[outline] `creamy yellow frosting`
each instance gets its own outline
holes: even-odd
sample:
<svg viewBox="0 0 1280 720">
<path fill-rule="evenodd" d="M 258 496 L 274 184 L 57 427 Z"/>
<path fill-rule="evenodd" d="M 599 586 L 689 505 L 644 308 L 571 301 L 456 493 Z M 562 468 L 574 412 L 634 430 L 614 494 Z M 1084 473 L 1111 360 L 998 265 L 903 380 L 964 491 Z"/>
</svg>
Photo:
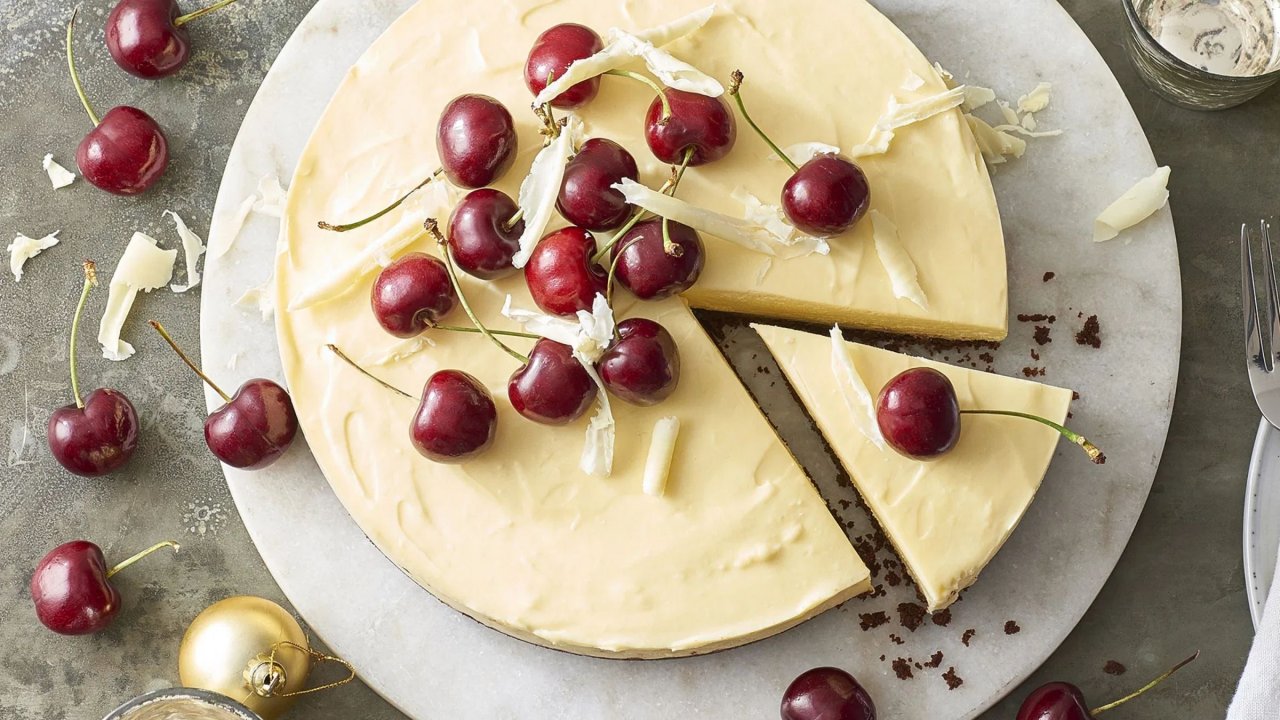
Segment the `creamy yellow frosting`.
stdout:
<svg viewBox="0 0 1280 720">
<path fill-rule="evenodd" d="M 614 402 L 618 432 L 613 476 L 587 477 L 577 467 L 585 422 L 552 429 L 519 418 L 506 400 L 505 385 L 516 363 L 481 338 L 432 332 L 426 340 L 400 341 L 380 330 L 369 308 L 369 289 L 378 266 L 409 250 L 436 251 L 419 229 L 428 214 L 443 220 L 460 193 L 436 185 L 369 227 L 341 235 L 319 231 L 317 220 L 345 221 L 370 213 L 436 170 L 435 123 L 444 104 L 462 92 L 482 92 L 504 101 L 516 118 L 522 146 L 514 167 L 497 186 L 513 197 L 541 142 L 521 69 L 535 36 L 553 24 L 572 20 L 604 31 L 652 27 L 699 8 L 704 0 L 508 0 L 472 4 L 423 0 L 394 24 L 350 71 L 302 154 L 290 191 L 277 267 L 278 335 L 283 364 L 304 432 L 321 469 L 352 516 L 387 556 L 444 601 L 482 621 L 524 639 L 579 652 L 622 657 L 655 657 L 698 653 L 740 644 L 774 633 L 868 589 L 867 571 L 822 501 L 681 299 L 635 305 L 620 293 L 617 316 L 654 316 L 676 336 L 684 364 L 680 388 L 667 402 L 646 410 Z M 952 336 L 1001 338 L 1006 330 L 1005 264 L 999 219 L 985 167 L 962 116 L 955 110 L 898 130 L 889 153 L 861 161 L 873 186 L 873 206 L 895 222 L 929 300 L 929 311 L 895 297 L 871 244 L 870 222 L 833 241 L 833 255 L 776 261 L 708 236 L 706 272 L 686 298 L 695 307 Z M 707 27 L 667 48 L 719 79 L 741 67 L 753 113 L 781 144 L 821 141 L 847 148 L 864 141 L 892 96 L 908 102 L 946 89 L 928 62 L 894 26 L 862 0 L 723 1 Z M 435 465 L 416 454 L 406 436 L 415 404 L 371 383 L 322 349 L 331 341 L 384 379 L 414 394 L 437 368 L 463 368 L 492 389 L 500 411 L 497 441 L 487 454 L 460 466 Z M 690 170 L 679 189 L 681 199 L 739 217 L 738 189 L 775 204 L 787 173 L 743 123 L 734 153 L 715 164 Z M 580 113 L 590 136 L 607 136 L 629 148 L 641 167 L 641 181 L 656 187 L 669 173 L 645 147 L 641 124 L 652 93 L 639 83 L 606 77 L 600 95 Z M 681 430 L 664 496 L 644 495 L 642 475 L 653 423 L 665 415 L 679 418 Z M 466 293 L 488 324 L 509 329 L 498 311 L 507 292 L 523 307 L 532 307 L 520 276 L 495 283 L 465 280 Z M 916 75 L 925 81 L 917 90 L 902 89 Z"/>
<path fill-rule="evenodd" d="M 1061 437 L 1055 430 L 1029 420 L 994 416 L 964 415 L 960 441 L 950 453 L 930 462 L 914 461 L 868 439 L 842 396 L 832 366 L 832 341 L 826 336 L 770 326 L 754 325 L 909 570 L 932 611 L 948 606 L 972 583 L 1012 533 L 1036 493 Z M 1073 395 L 1069 390 L 930 361 L 847 342 L 857 373 L 873 396 L 894 376 L 912 367 L 930 367 L 944 372 L 953 383 L 962 409 L 1016 410 L 1063 423 Z"/>
</svg>

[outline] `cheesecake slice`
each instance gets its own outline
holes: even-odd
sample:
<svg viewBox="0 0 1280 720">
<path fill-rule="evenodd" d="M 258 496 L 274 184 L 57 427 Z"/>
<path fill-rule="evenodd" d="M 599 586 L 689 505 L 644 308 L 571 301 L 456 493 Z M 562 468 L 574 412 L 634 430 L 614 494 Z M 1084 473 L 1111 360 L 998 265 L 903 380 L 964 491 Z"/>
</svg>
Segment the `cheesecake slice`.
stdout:
<svg viewBox="0 0 1280 720">
<path fill-rule="evenodd" d="M 1061 438 L 1053 429 L 1022 419 L 997 416 L 964 416 L 960 441 L 951 452 L 931 462 L 914 461 L 870 440 L 848 402 L 833 363 L 833 341 L 827 336 L 772 326 L 754 325 L 913 577 L 932 612 L 953 604 L 961 591 L 973 583 L 1009 537 L 1033 499 Z M 1016 410 L 1063 423 L 1073 396 L 1071 391 L 1037 383 L 939 363 L 845 341 L 857 373 L 874 398 L 890 379 L 911 367 L 931 367 L 944 373 L 953 383 L 962 409 Z"/>
</svg>

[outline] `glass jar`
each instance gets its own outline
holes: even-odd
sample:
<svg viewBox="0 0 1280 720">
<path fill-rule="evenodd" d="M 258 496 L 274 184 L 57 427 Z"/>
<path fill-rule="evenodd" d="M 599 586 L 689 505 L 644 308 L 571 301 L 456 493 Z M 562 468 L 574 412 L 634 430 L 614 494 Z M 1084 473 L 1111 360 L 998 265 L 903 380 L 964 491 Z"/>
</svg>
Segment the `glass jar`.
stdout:
<svg viewBox="0 0 1280 720">
<path fill-rule="evenodd" d="M 129 701 L 106 716 L 103 720 L 262 720 L 259 716 L 232 699 L 209 691 L 185 688 L 172 688 L 148 693 Z"/>
</svg>

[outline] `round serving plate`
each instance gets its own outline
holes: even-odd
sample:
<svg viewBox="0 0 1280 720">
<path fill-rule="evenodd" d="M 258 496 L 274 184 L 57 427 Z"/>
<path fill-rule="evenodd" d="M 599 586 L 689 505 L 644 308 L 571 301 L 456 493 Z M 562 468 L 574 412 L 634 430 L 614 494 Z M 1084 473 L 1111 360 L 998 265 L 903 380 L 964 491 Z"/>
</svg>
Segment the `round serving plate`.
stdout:
<svg viewBox="0 0 1280 720">
<path fill-rule="evenodd" d="M 255 474 L 226 469 L 227 480 L 247 529 L 279 585 L 318 635 L 359 669 L 362 679 L 413 718 L 762 717 L 774 712 L 785 684 L 808 667 L 831 664 L 851 670 L 870 689 L 883 715 L 904 720 L 975 718 L 1040 665 L 1078 622 L 1115 566 L 1145 503 L 1163 448 L 1174 398 L 1181 330 L 1180 280 L 1173 225 L 1167 209 L 1110 244 L 1091 243 L 1093 217 L 1157 164 L 1119 86 L 1085 35 L 1053 0 L 957 3 L 946 0 L 885 0 L 875 3 L 929 55 L 964 81 L 991 87 L 1012 100 L 1044 80 L 1054 84 L 1053 106 L 1037 116 L 1043 128 L 1063 128 L 1063 136 L 1033 140 L 1025 157 L 997 167 L 993 177 L 1002 212 L 1009 254 L 1011 315 L 1054 315 L 1054 321 L 1015 321 L 991 364 L 998 371 L 1080 390 L 1072 423 L 1105 448 L 1110 462 L 1096 467 L 1065 442 L 1021 526 L 950 617 L 909 630 L 898 621 L 897 605 L 915 601 L 913 589 L 885 586 L 881 597 L 853 600 L 792 630 L 745 647 L 697 658 L 627 662 L 579 657 L 526 644 L 479 625 L 435 600 L 394 566 L 367 540 L 332 492 L 303 443 L 270 469 Z M 412 0 L 320 0 L 282 51 L 252 104 L 230 155 L 210 230 L 211 248 L 236 238 L 228 253 L 209 258 L 202 303 L 202 351 L 206 367 L 233 367 L 237 376 L 281 377 L 273 325 L 236 299 L 270 279 L 278 232 L 277 220 L 255 212 L 241 228 L 241 210 L 264 176 L 290 177 L 307 138 L 346 71 Z M 708 324 L 742 378 L 826 498 L 852 523 L 851 536 L 870 530 L 841 474 L 756 336 L 739 321 L 717 315 Z M 1074 339 L 1088 317 L 1096 315 L 1101 325 L 1101 347 Z M 984 348 L 936 354 L 942 360 L 987 364 Z M 893 621 L 865 631 L 859 614 L 884 611 Z M 911 680 L 900 680 L 891 665 L 901 657 L 914 672 Z M 424 81 L 448 81 L 446 70 L 423 68 Z M 1049 328 L 1051 343 L 1034 341 L 1036 324 Z M 951 667 L 963 683 L 952 690 L 943 676 Z M 936 651 L 944 655 L 939 669 L 922 666 Z M 968 644 L 960 642 L 967 629 L 977 632 Z"/>
<path fill-rule="evenodd" d="M 1246 588 L 1253 625 L 1258 627 L 1267 598 L 1274 579 L 1280 547 L 1280 480 L 1280 432 L 1264 418 L 1260 422 L 1251 458 L 1247 479 L 1244 515 L 1243 547 Z"/>
</svg>

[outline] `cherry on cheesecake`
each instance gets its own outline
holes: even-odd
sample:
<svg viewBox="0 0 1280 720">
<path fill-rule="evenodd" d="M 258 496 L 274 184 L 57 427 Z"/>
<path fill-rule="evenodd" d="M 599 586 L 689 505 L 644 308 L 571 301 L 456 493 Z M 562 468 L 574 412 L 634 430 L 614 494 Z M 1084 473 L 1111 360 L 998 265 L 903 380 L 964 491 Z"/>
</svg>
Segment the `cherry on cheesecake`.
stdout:
<svg viewBox="0 0 1280 720">
<path fill-rule="evenodd" d="M 80 320 L 90 291 L 96 284 L 96 267 L 87 260 L 84 264 L 85 281 L 73 318 L 70 334 L 69 361 L 71 388 L 75 403 L 54 410 L 49 419 L 47 429 L 47 441 L 52 455 L 65 469 L 79 476 L 94 477 L 109 474 L 127 463 L 137 449 L 139 424 L 135 408 L 124 394 L 114 389 L 96 389 L 82 399 L 79 387 L 76 349 Z"/>
<path fill-rule="evenodd" d="M 380 272 L 371 288 L 371 305 L 377 321 L 388 333 L 401 338 L 412 338 L 434 326 L 456 306 L 457 298 L 446 267 L 442 261 L 425 253 L 415 252 L 400 257 Z"/>
<path fill-rule="evenodd" d="M 188 14 L 181 13 L 176 0 L 119 0 L 108 16 L 105 31 L 105 43 L 116 64 L 127 72 L 140 78 L 153 79 L 169 76 L 181 69 L 189 59 L 191 46 L 190 37 L 185 27 L 189 22 L 227 6 L 237 0 L 220 0 Z"/>
<path fill-rule="evenodd" d="M 167 138 L 158 123 L 144 111 L 132 106 L 116 106 L 100 118 L 89 101 L 78 76 L 73 54 L 73 32 L 79 9 L 77 5 L 68 24 L 66 38 L 66 51 L 69 71 L 77 95 L 94 126 L 77 147 L 76 162 L 82 176 L 94 186 L 116 195 L 138 195 L 153 186 L 165 172 L 169 161 Z"/>
<path fill-rule="evenodd" d="M 122 597 L 110 581 L 114 575 L 154 552 L 167 546 L 178 552 L 179 545 L 171 541 L 161 542 L 109 568 L 100 546 L 85 540 L 77 540 L 62 544 L 48 552 L 37 565 L 29 583 L 30 595 L 39 621 L 50 630 L 63 635 L 83 635 L 99 632 L 112 624 L 121 607 Z"/>
<path fill-rule="evenodd" d="M 820 667 L 806 671 L 796 678 L 785 691 L 781 705 L 781 720 L 877 720 L 875 706 L 870 696 L 860 683 L 849 673 L 834 667 Z"/>
<path fill-rule="evenodd" d="M 239 387 L 234 396 L 228 395 L 186 354 L 160 323 L 152 320 L 150 324 L 189 368 L 216 393 L 222 398 L 225 404 L 211 413 L 204 423 L 204 435 L 210 451 L 222 462 L 232 467 L 249 470 L 262 469 L 274 463 L 288 450 L 298 431 L 298 420 L 290 396 L 284 388 L 272 380 L 261 378 L 248 380 Z"/>
<path fill-rule="evenodd" d="M 784 153 L 751 118 L 740 93 L 743 76 L 740 71 L 734 71 L 728 92 L 735 100 L 743 117 L 752 128 L 793 172 L 785 184 L 781 195 L 783 210 L 791 224 L 806 234 L 818 237 L 829 237 L 846 232 L 865 216 L 870 206 L 870 188 L 868 179 L 860 167 L 852 161 L 834 153 L 819 154 L 799 166 Z"/>
<path fill-rule="evenodd" d="M 525 85 L 536 98 L 555 77 L 563 76 L 573 62 L 590 57 L 603 49 L 604 45 L 600 36 L 592 29 L 576 23 L 564 23 L 553 26 L 539 35 L 529 53 L 524 70 Z M 601 78 L 597 76 L 575 84 L 549 102 L 553 107 L 564 109 L 575 109 L 591 101 L 598 94 Z"/>
<path fill-rule="evenodd" d="M 478 379 L 460 370 L 441 370 L 430 376 L 424 386 L 419 406 L 413 417 L 411 428 L 411 436 L 414 447 L 425 457 L 439 463 L 454 464 L 462 462 L 483 452 L 491 446 L 496 435 L 497 421 L 496 406 L 490 393 Z"/>
<path fill-rule="evenodd" d="M 569 346 L 543 337 L 535 345 L 529 356 L 529 361 L 514 372 L 508 383 L 508 397 L 514 409 L 528 419 L 547 425 L 565 425 L 581 417 L 590 407 L 597 393 L 596 384 Z"/>
<path fill-rule="evenodd" d="M 697 166 L 713 162 L 727 155 L 734 146 L 737 132 L 735 116 L 724 99 L 668 88 L 649 105 L 645 120 L 645 138 L 650 149 L 659 160 L 667 164 Z"/>
<path fill-rule="evenodd" d="M 488 187 L 470 191 L 457 205 L 451 215 L 448 228 L 448 245 L 457 266 L 468 274 L 481 279 L 490 280 L 504 277 L 516 271 L 511 261 L 519 249 L 519 239 L 525 227 L 516 202 L 503 192 Z"/>
<path fill-rule="evenodd" d="M 535 247 L 524 270 L 525 277 L 531 296 L 539 308 L 552 315 L 571 316 L 580 310 L 590 311 L 596 295 L 607 292 L 607 272 L 593 261 L 597 251 L 595 238 L 587 230 L 577 227 L 567 227 L 547 235 Z"/>
<path fill-rule="evenodd" d="M 960 440 L 962 415 L 992 415 L 1013 417 L 1034 421 L 1054 429 L 1071 442 L 1083 448 L 1093 462 L 1100 464 L 1105 463 L 1105 457 L 1100 450 L 1084 437 L 1048 419 L 1022 412 L 978 409 L 961 409 L 954 387 L 946 375 L 932 368 L 916 367 L 904 371 L 893 378 L 882 388 L 876 402 L 875 413 L 878 426 L 884 439 L 894 450 L 911 459 L 920 460 L 936 459 L 953 449 Z"/>
<path fill-rule="evenodd" d="M 464 94 L 450 101 L 442 112 L 437 125 L 436 145 L 441 165 L 433 174 L 394 202 L 368 217 L 350 223 L 334 224 L 322 221 L 317 224 L 322 229 L 339 232 L 356 229 L 376 220 L 393 211 L 420 189 L 443 176 L 456 186 L 467 189 L 483 188 L 497 181 L 513 165 L 518 145 L 518 140 L 513 118 L 505 106 L 493 97 L 477 94 Z"/>
<path fill-rule="evenodd" d="M 584 143 L 573 158 L 566 165 L 562 183 L 557 200 L 557 210 L 570 223 L 594 232 L 613 230 L 624 224 L 631 214 L 631 207 L 620 192 L 612 187 L 624 179 L 637 180 L 640 174 L 634 157 L 620 144 L 606 138 L 591 138 Z"/>
<path fill-rule="evenodd" d="M 695 284 L 703 269 L 705 260 L 705 250 L 699 234 L 692 228 L 678 222 L 655 218 L 637 224 L 614 245 L 612 250 L 617 280 L 639 298 L 644 300 L 661 299 L 683 292 Z"/>
<path fill-rule="evenodd" d="M 1103 712 L 1114 708 L 1140 696 L 1163 682 L 1180 669 L 1196 659 L 1200 653 L 1197 652 L 1138 690 L 1125 697 L 1097 708 L 1090 710 L 1083 693 L 1079 687 L 1073 684 L 1064 682 L 1050 682 L 1035 689 L 1025 699 L 1016 716 L 1016 720 L 1090 720 Z"/>
<path fill-rule="evenodd" d="M 618 323 L 616 340 L 608 347 L 598 363 L 597 370 L 606 389 L 624 401 L 639 406 L 653 406 L 668 398 L 677 388 L 680 375 L 680 356 L 674 339 L 661 324 L 646 318 L 627 318 Z"/>
</svg>

